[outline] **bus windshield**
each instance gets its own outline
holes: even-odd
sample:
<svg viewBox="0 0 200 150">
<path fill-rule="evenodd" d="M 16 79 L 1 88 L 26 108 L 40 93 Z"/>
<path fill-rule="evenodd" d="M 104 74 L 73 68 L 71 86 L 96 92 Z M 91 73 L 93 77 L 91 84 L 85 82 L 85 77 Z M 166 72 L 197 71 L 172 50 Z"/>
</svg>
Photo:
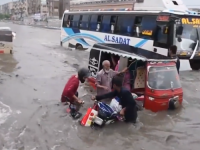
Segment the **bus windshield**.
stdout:
<svg viewBox="0 0 200 150">
<path fill-rule="evenodd" d="M 181 37 L 185 39 L 189 39 L 195 42 L 198 40 L 199 40 L 198 37 L 197 31 L 200 31 L 200 18 L 188 17 L 184 17 L 186 18 L 181 18 L 181 20 L 183 28 L 183 32 Z"/>
<path fill-rule="evenodd" d="M 178 74 L 177 70 L 175 66 L 167 66 L 165 67 L 150 67 L 148 75 L 148 83 L 149 87 L 153 88 L 154 89 L 163 90 L 172 89 L 176 89 L 181 87 L 181 85 Z"/>
</svg>

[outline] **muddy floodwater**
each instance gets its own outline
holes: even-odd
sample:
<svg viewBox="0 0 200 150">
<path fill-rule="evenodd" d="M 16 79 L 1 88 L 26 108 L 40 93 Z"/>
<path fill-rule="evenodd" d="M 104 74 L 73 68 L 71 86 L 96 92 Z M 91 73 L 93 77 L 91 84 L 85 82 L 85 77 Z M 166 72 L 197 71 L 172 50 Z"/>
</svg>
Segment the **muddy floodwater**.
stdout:
<svg viewBox="0 0 200 150">
<path fill-rule="evenodd" d="M 18 33 L 14 43 L 14 51 L 13 55 L 0 55 L 0 149 L 3 150 L 95 150 L 163 150 L 198 150 L 200 146 L 200 72 L 196 71 L 191 71 L 189 66 L 188 61 L 181 61 L 181 70 L 180 75 L 181 81 L 184 91 L 184 100 L 182 108 L 172 112 L 168 111 L 155 113 L 145 110 L 139 113 L 139 119 L 135 127 L 132 124 L 118 123 L 107 126 L 103 129 L 95 130 L 85 127 L 80 126 L 77 121 L 72 120 L 66 110 L 67 106 L 60 105 L 60 97 L 64 86 L 70 76 L 75 73 L 78 68 L 82 66 L 87 66 L 88 58 L 88 51 L 73 51 L 59 46 L 60 30 L 51 30 L 42 28 L 38 28 L 9 24 L 0 23 L 0 26 L 8 26 Z M 80 97 L 85 101 L 85 105 L 81 108 L 81 112 L 85 113 L 88 107 L 92 105 L 90 98 L 92 94 L 85 85 L 80 85 L 79 89 Z"/>
</svg>

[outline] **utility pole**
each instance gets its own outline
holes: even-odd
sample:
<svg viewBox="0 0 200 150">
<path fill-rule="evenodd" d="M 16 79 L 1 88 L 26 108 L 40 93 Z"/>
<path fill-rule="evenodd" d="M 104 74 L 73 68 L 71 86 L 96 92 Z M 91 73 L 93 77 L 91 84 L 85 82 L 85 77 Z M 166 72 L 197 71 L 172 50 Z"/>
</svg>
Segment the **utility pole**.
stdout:
<svg viewBox="0 0 200 150">
<path fill-rule="evenodd" d="M 65 10 L 70 10 L 70 0 L 59 0 L 59 19 L 61 19 Z"/>
</svg>

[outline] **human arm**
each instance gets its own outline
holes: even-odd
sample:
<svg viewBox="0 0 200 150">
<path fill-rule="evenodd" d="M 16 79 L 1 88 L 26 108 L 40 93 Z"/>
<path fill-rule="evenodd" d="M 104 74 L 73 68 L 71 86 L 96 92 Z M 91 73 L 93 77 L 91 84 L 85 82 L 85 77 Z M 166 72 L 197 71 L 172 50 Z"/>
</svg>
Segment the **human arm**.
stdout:
<svg viewBox="0 0 200 150">
<path fill-rule="evenodd" d="M 126 67 L 120 72 L 122 73 L 126 73 L 124 72 L 128 71 L 128 67 Z"/>
<path fill-rule="evenodd" d="M 127 67 L 125 68 L 121 71 L 120 72 L 118 71 L 113 71 L 113 75 L 121 74 L 125 73 L 128 69 Z"/>
<path fill-rule="evenodd" d="M 83 101 L 79 99 L 76 95 L 73 95 L 72 98 L 73 98 L 75 102 L 82 103 L 83 103 Z"/>
<path fill-rule="evenodd" d="M 117 95 L 117 91 L 113 91 L 105 94 L 92 97 L 92 101 L 93 100 L 97 99 L 95 100 L 99 101 L 103 99 L 116 97 L 115 96 Z"/>
</svg>

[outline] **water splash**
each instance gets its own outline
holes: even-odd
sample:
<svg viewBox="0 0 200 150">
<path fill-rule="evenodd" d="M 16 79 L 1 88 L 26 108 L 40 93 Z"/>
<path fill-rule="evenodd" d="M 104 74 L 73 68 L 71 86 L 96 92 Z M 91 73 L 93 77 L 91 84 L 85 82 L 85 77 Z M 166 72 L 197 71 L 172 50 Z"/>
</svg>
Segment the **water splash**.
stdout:
<svg viewBox="0 0 200 150">
<path fill-rule="evenodd" d="M 7 105 L 0 101 L 0 125 L 4 123 L 5 123 L 5 122 L 10 115 L 11 115 L 12 111 L 10 107 L 10 106 Z"/>
</svg>

